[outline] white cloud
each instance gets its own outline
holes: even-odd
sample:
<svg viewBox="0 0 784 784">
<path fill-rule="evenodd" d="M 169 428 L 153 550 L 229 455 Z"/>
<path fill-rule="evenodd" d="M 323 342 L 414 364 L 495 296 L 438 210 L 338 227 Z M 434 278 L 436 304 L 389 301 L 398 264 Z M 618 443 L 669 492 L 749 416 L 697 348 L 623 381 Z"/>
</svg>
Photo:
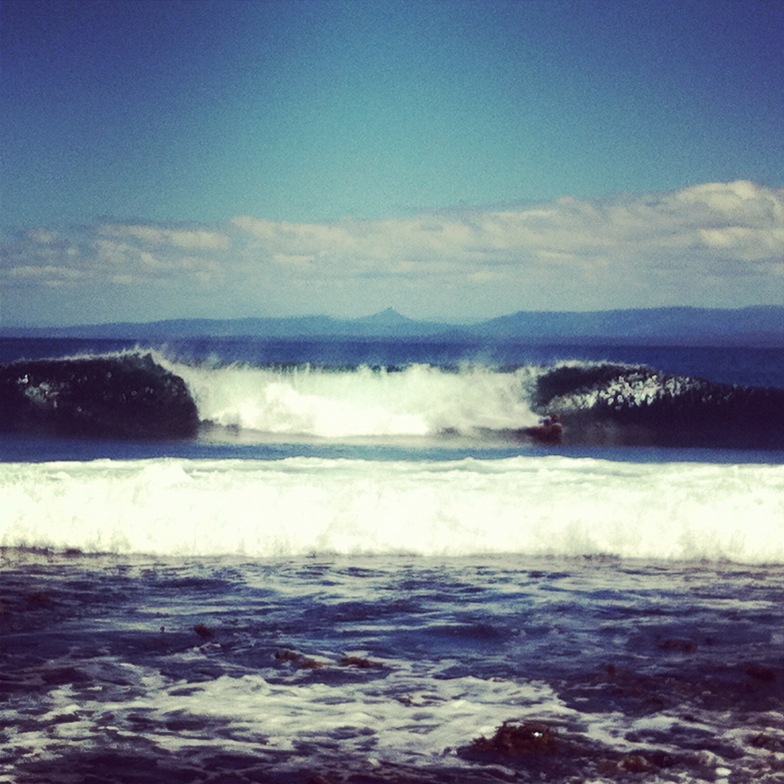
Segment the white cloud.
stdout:
<svg viewBox="0 0 784 784">
<path fill-rule="evenodd" d="M 290 264 L 291 273 L 338 279 L 359 275 L 397 281 L 402 286 L 413 277 L 434 286 L 438 279 L 452 291 L 462 283 L 469 299 L 481 285 L 504 287 L 497 292 L 505 307 L 514 306 L 514 298 L 523 307 L 560 307 L 551 290 L 564 294 L 563 308 L 661 304 L 679 295 L 692 304 L 729 304 L 736 296 L 744 303 L 766 296 L 764 278 L 779 271 L 784 251 L 784 192 L 745 181 L 699 185 L 671 193 L 588 200 L 565 197 L 549 204 L 494 210 L 444 213 L 376 221 L 346 221 L 330 224 L 293 224 L 243 217 L 233 221 L 236 228 L 250 238 L 243 252 L 263 265 L 265 259 Z M 733 279 L 740 273 L 759 279 L 757 289 L 737 291 Z M 705 275 L 711 275 L 710 287 L 705 288 Z"/>
<path fill-rule="evenodd" d="M 232 242 L 226 233 L 200 228 L 167 228 L 144 224 L 106 224 L 99 227 L 99 233 L 105 236 L 121 238 L 149 246 L 165 247 L 170 246 L 195 251 L 208 251 L 225 250 L 229 248 Z"/>
<path fill-rule="evenodd" d="M 42 228 L 35 228 L 28 231 L 28 237 L 34 242 L 42 245 L 46 245 L 54 243 L 60 238 L 58 232 Z"/>
<path fill-rule="evenodd" d="M 586 309 L 680 304 L 718 306 L 784 302 L 784 190 L 741 181 L 703 184 L 673 192 L 589 200 L 566 197 L 548 203 L 487 210 L 457 210 L 380 220 L 295 223 L 241 215 L 224 227 L 146 225 L 142 223 L 108 223 L 68 233 L 42 228 L 21 233 L 5 245 L 2 273 L 7 287 L 23 287 L 28 297 L 36 286 L 72 286 L 75 297 L 81 277 L 90 276 L 93 291 L 104 285 L 123 285 L 128 301 L 143 319 L 186 314 L 222 315 L 327 313 L 340 316 L 362 315 L 390 305 L 412 316 L 456 319 L 486 317 L 520 309 Z M 158 290 L 166 290 L 171 313 L 150 312 Z"/>
<path fill-rule="evenodd" d="M 23 265 L 11 268 L 8 273 L 10 278 L 27 279 L 36 279 L 50 285 L 62 284 L 70 280 L 79 280 L 85 278 L 85 272 L 77 269 L 71 269 L 67 267 L 47 265 L 45 266 Z"/>
</svg>

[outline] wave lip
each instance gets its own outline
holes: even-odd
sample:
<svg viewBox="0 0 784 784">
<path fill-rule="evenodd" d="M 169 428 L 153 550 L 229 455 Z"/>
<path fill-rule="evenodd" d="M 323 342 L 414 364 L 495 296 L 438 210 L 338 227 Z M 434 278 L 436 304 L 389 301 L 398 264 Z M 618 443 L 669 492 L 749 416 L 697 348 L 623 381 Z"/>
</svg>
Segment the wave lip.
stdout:
<svg viewBox="0 0 784 784">
<path fill-rule="evenodd" d="M 130 438 L 163 438 L 192 436 L 200 424 L 196 406 L 183 380 L 156 363 L 151 354 L 126 353 L 108 356 L 20 361 L 0 366 L 0 430 L 36 430 L 60 434 Z"/>
</svg>

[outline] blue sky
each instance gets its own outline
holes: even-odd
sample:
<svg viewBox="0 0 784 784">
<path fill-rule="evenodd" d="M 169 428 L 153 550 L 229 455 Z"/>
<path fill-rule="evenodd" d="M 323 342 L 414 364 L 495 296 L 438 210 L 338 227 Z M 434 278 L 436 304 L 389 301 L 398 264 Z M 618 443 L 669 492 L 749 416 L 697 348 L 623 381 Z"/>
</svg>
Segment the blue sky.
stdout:
<svg viewBox="0 0 784 784">
<path fill-rule="evenodd" d="M 673 304 L 725 306 L 784 303 L 784 6 L 767 0 L 564 0 L 399 2 L 360 0 L 3 0 L 0 9 L 3 258 L 0 325 L 200 316 L 284 315 L 310 313 L 357 317 L 391 305 L 411 317 L 468 320 L 524 309 L 576 310 Z"/>
</svg>

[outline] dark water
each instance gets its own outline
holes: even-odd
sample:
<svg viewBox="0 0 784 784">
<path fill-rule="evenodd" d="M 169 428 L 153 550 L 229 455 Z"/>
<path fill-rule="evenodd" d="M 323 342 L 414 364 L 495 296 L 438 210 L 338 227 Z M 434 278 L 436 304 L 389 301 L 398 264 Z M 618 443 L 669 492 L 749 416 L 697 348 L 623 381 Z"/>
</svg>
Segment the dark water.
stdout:
<svg viewBox="0 0 784 784">
<path fill-rule="evenodd" d="M 608 781 L 781 781 L 784 748 L 784 575 L 780 568 L 625 562 L 611 559 L 498 559 L 313 558 L 304 560 L 198 560 L 36 555 L 5 552 L 2 571 L 2 768 L 18 782 L 249 781 L 335 782 Z M 518 745 L 495 747 L 490 741 L 503 722 L 516 722 Z"/>
</svg>

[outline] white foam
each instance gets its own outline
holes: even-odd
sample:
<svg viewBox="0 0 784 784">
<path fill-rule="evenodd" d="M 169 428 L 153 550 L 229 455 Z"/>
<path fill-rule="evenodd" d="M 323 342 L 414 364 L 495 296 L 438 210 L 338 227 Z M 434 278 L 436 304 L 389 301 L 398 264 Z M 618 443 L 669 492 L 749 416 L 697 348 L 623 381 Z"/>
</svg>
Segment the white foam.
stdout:
<svg viewBox="0 0 784 784">
<path fill-rule="evenodd" d="M 382 686 L 357 683 L 282 682 L 266 680 L 261 674 L 225 675 L 180 689 L 182 682 L 168 681 L 153 671 L 141 678 L 143 686 L 115 701 L 103 695 L 79 695 L 78 707 L 73 711 L 75 694 L 71 685 L 54 689 L 47 695 L 51 708 L 38 725 L 12 739 L 15 747 L 35 748 L 39 758 L 55 755 L 66 741 L 70 747 L 90 744 L 97 736 L 134 737 L 127 729 L 129 715 L 145 715 L 150 726 L 145 729 L 145 739 L 170 752 L 217 747 L 226 752 L 296 752 L 301 759 L 309 743 L 323 750 L 338 747 L 341 758 L 372 753 L 371 759 L 412 764 L 419 762 L 461 764 L 455 755 L 456 747 L 470 743 L 479 734 L 491 735 L 510 710 L 520 716 L 535 712 L 538 720 L 576 714 L 563 706 L 547 684 L 472 677 L 437 679 L 426 669 L 416 668 L 401 662 L 392 662 Z M 167 720 L 187 715 L 191 726 L 178 732 L 164 730 Z M 217 739 L 210 733 L 212 720 L 228 728 Z M 53 719 L 68 715 L 69 721 L 52 723 Z"/>
<path fill-rule="evenodd" d="M 684 396 L 699 391 L 703 383 L 698 380 L 679 376 L 668 377 L 660 372 L 651 374 L 636 372 L 631 366 L 627 366 L 631 372 L 621 375 L 598 388 L 591 388 L 571 392 L 550 401 L 552 407 L 559 410 L 578 409 L 591 409 L 599 404 L 619 409 L 623 407 L 645 407 L 659 400 Z M 570 363 L 559 363 L 562 367 Z"/>
<path fill-rule="evenodd" d="M 461 430 L 518 428 L 536 423 L 537 418 L 528 407 L 526 387 L 530 382 L 531 371 L 504 373 L 481 367 L 468 367 L 452 372 L 426 365 L 412 365 L 399 371 L 361 367 L 350 370 L 320 369 L 300 366 L 284 369 L 238 365 L 217 368 L 176 365 L 158 359 L 186 382 L 197 405 L 201 419 L 215 424 L 278 434 L 297 434 L 324 437 L 387 436 L 424 436 L 450 429 Z"/>
<path fill-rule="evenodd" d="M 681 752 L 681 731 L 692 729 L 708 733 L 739 753 L 730 757 L 705 750 L 697 752 L 699 763 L 707 769 L 704 780 L 716 778 L 708 772 L 755 781 L 759 770 L 770 770 L 772 755 L 764 749 L 756 751 L 747 743 L 751 729 L 780 738 L 781 713 L 759 713 L 742 726 L 732 724 L 733 716 L 695 709 L 696 715 L 629 716 L 615 711 L 582 712 L 564 703 L 551 686 L 538 680 L 441 676 L 431 663 L 395 660 L 381 662 L 387 669 L 382 680 L 336 681 L 269 675 L 269 670 L 222 675 L 196 683 L 173 680 L 152 669 L 123 667 L 121 682 L 133 677 L 134 689 L 76 691 L 71 684 L 51 689 L 45 698 L 46 713 L 25 711 L 25 730 L 9 733 L 7 751 L 32 758 L 56 760 L 64 747 L 89 749 L 108 741 L 138 740 L 140 731 L 133 719 L 144 716 L 144 741 L 172 754 L 202 754 L 213 750 L 254 756 L 277 755 L 278 764 L 286 764 L 281 754 L 292 754 L 300 765 L 310 753 L 318 754 L 318 765 L 329 764 L 332 749 L 336 763 L 362 759 L 370 766 L 384 764 L 431 765 L 468 768 L 457 752 L 480 736 L 491 737 L 503 721 L 534 721 L 570 729 L 618 753 L 630 754 L 656 747 L 675 756 Z M 696 781 L 689 768 L 669 780 Z M 185 718 L 187 723 L 173 732 L 167 724 Z M 605 781 L 588 770 L 584 781 Z M 655 744 L 631 738 L 656 736 Z M 110 661 L 100 665 L 105 672 L 113 675 Z M 195 650 L 191 655 L 200 660 L 205 653 Z"/>
<path fill-rule="evenodd" d="M 81 549 L 85 551 L 179 555 L 243 554 L 261 557 L 305 555 L 310 553 L 452 555 L 487 553 L 555 554 L 571 556 L 605 554 L 628 558 L 729 560 L 756 563 L 784 563 L 784 465 L 669 463 L 639 464 L 549 456 L 524 456 L 504 459 L 425 462 L 299 458 L 271 461 L 164 459 L 78 463 L 3 464 L 0 468 L 0 545 Z"/>
</svg>

